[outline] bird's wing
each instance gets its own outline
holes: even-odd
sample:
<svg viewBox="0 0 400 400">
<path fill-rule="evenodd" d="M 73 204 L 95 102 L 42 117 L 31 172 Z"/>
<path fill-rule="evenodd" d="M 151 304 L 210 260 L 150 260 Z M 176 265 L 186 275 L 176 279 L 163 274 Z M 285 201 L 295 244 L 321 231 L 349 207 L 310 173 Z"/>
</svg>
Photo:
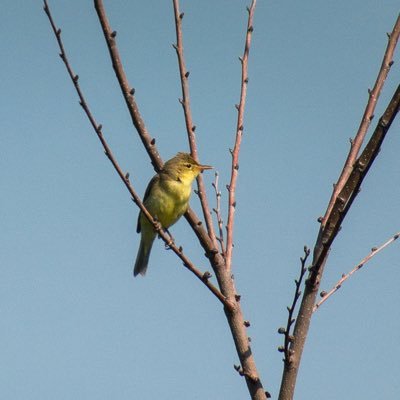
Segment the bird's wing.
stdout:
<svg viewBox="0 0 400 400">
<path fill-rule="evenodd" d="M 151 179 L 146 189 L 143 199 L 143 203 L 145 204 L 148 197 L 154 185 L 160 178 L 158 174 Z M 140 233 L 141 231 L 141 227 L 140 222 L 141 212 L 140 212 L 138 217 L 137 226 L 137 233 Z"/>
</svg>

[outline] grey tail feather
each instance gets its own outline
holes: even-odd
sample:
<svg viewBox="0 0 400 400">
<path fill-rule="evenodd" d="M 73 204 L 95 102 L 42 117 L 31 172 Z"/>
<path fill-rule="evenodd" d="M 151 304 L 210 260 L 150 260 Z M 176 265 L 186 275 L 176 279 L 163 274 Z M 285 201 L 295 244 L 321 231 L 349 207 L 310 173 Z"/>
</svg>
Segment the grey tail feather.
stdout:
<svg viewBox="0 0 400 400">
<path fill-rule="evenodd" d="M 145 246 L 143 242 L 143 240 L 141 240 L 138 252 L 136 259 L 134 268 L 133 273 L 135 277 L 140 273 L 143 277 L 146 273 L 147 269 L 151 250 L 152 246 L 152 242 L 151 241 L 150 246 Z"/>
</svg>

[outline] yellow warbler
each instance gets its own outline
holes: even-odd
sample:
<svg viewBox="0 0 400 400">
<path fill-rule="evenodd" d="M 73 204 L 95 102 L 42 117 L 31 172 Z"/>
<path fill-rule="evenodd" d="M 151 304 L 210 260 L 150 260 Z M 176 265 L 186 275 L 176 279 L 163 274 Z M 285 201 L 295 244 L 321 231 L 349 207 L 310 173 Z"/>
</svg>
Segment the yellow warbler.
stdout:
<svg viewBox="0 0 400 400">
<path fill-rule="evenodd" d="M 166 162 L 161 171 L 152 178 L 147 187 L 144 197 L 143 202 L 146 208 L 155 219 L 166 229 L 175 223 L 187 210 L 189 206 L 189 201 L 192 189 L 192 183 L 201 172 L 212 167 L 207 165 L 201 165 L 192 158 L 189 154 L 180 152 L 174 157 Z M 134 276 L 140 275 L 145 275 L 147 268 L 151 250 L 156 234 L 153 226 L 141 211 L 138 218 L 137 232 L 141 234 L 140 244 L 134 268 Z"/>
</svg>

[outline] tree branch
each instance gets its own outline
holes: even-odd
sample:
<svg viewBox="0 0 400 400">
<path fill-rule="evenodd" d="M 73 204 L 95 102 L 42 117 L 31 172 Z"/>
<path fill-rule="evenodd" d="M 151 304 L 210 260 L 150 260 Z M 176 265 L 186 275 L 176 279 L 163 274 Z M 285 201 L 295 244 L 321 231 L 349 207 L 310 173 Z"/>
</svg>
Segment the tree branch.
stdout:
<svg viewBox="0 0 400 400">
<path fill-rule="evenodd" d="M 299 277 L 298 279 L 295 279 L 295 293 L 291 307 L 287 307 L 288 317 L 286 327 L 280 327 L 277 332 L 284 335 L 284 345 L 278 347 L 278 351 L 283 352 L 284 354 L 284 363 L 288 365 L 291 363 L 292 353 L 290 348 L 290 344 L 293 339 L 291 332 L 292 326 L 295 322 L 295 318 L 293 317 L 295 308 L 298 300 L 302 293 L 300 289 L 302 284 L 302 281 L 306 272 L 306 262 L 310 254 L 310 250 L 304 245 L 304 256 L 300 257 L 301 265 Z"/>
<path fill-rule="evenodd" d="M 329 217 L 337 197 L 351 173 L 353 165 L 358 155 L 366 134 L 374 115 L 375 108 L 384 84 L 391 67 L 393 64 L 393 56 L 400 34 L 400 14 L 399 14 L 391 34 L 388 34 L 388 42 L 379 72 L 373 88 L 372 90 L 368 90 L 369 98 L 358 130 L 353 141 L 351 139 L 351 147 L 340 176 L 334 187 L 325 215 L 322 220 L 322 228 L 324 227 Z"/>
<path fill-rule="evenodd" d="M 400 29 L 400 21 L 398 17 L 392 32 L 389 36 L 389 41 L 376 82 L 372 91 L 358 132 L 351 146 L 350 152 L 329 203 L 325 215 L 321 220 L 321 225 L 314 249 L 312 267 L 305 288 L 294 331 L 294 337 L 290 347 L 293 353 L 292 364 L 284 366 L 280 391 L 279 400 L 293 400 L 294 391 L 301 358 L 309 328 L 319 285 L 328 256 L 330 248 L 351 205 L 358 193 L 362 182 L 374 160 L 379 150 L 386 133 L 398 111 L 400 94 L 398 88 L 368 144 L 360 157 L 356 160 L 368 127 L 372 118 L 376 103 L 389 70 L 393 62 L 392 57 L 398 40 Z"/>
<path fill-rule="evenodd" d="M 155 139 L 150 136 L 140 112 L 134 96 L 135 92 L 134 88 L 130 85 L 123 67 L 116 41 L 117 32 L 112 30 L 106 14 L 102 0 L 94 0 L 94 4 L 103 32 L 109 52 L 113 68 L 115 73 L 133 123 L 146 150 L 156 171 L 159 172 L 163 166 L 163 162 L 159 153 L 155 145 Z"/>
<path fill-rule="evenodd" d="M 210 260 L 213 265 L 219 285 L 222 293 L 230 304 L 230 307 L 224 307 L 225 314 L 230 328 L 240 362 L 241 366 L 234 366 L 240 375 L 244 377 L 252 400 L 264 400 L 270 395 L 263 388 L 252 352 L 246 330 L 248 323 L 244 319 L 240 304 L 241 297 L 237 292 L 234 283 L 230 263 L 222 263 L 217 266 L 213 262 L 219 262 L 223 258 L 220 253 L 213 253 Z M 237 160 L 242 132 L 242 127 L 247 81 L 247 62 L 252 30 L 252 23 L 256 1 L 253 0 L 251 6 L 247 9 L 249 13 L 248 18 L 244 59 L 242 66 L 242 76 L 241 105 L 238 106 L 239 110 L 238 125 L 236 141 L 236 157 L 232 164 L 233 172 L 233 188 L 235 187 L 237 171 Z M 232 239 L 233 219 L 231 214 L 230 225 L 230 240 Z M 229 204 L 233 206 L 234 198 L 230 195 Z"/>
<path fill-rule="evenodd" d="M 129 174 L 123 172 L 104 137 L 102 130 L 102 125 L 97 123 L 85 99 L 79 84 L 79 77 L 73 71 L 67 57 L 61 37 L 61 29 L 57 28 L 46 0 L 44 0 L 44 10 L 49 20 L 56 38 L 60 51 L 60 56 L 67 70 L 79 98 L 79 103 L 86 114 L 92 126 L 104 149 L 105 154 L 108 158 L 131 195 L 132 199 L 153 225 L 156 231 L 168 247 L 174 251 L 183 262 L 184 266 L 197 276 L 221 302 L 224 306 L 229 306 L 225 298 L 221 293 L 209 280 L 210 275 L 208 272 L 202 273 L 190 260 L 183 252 L 182 248 L 175 245 L 169 235 L 163 230 L 161 226 L 151 215 L 145 207 L 133 187 L 129 179 Z"/>
<path fill-rule="evenodd" d="M 215 191 L 216 202 L 216 206 L 213 210 L 216 216 L 217 221 L 218 225 L 219 235 L 217 239 L 220 245 L 221 251 L 222 256 L 225 257 L 224 235 L 223 234 L 223 222 L 221 214 L 221 210 L 220 206 L 221 202 L 221 192 L 219 189 L 219 177 L 218 172 L 215 172 L 215 180 L 212 184 L 213 187 Z"/>
<path fill-rule="evenodd" d="M 394 235 L 388 240 L 377 248 L 372 248 L 370 253 L 365 257 L 347 274 L 343 274 L 341 278 L 334 286 L 329 292 L 321 292 L 322 299 L 314 306 L 313 311 L 314 312 L 327 300 L 337 291 L 341 288 L 342 284 L 352 276 L 356 272 L 359 270 L 378 253 L 395 241 L 400 237 L 400 231 Z"/>
<path fill-rule="evenodd" d="M 332 210 L 323 230 L 319 235 L 314 252 L 313 266 L 307 284 L 314 285 L 318 280 L 318 267 L 326 256 L 332 243 L 340 229 L 342 223 L 354 200 L 358 194 L 363 180 L 368 172 L 380 150 L 381 145 L 391 125 L 399 110 L 400 98 L 400 87 L 399 85 L 384 114 L 380 119 L 374 132 L 360 156 L 353 165 L 351 172 L 342 189 L 338 195 L 332 208 Z"/>
<path fill-rule="evenodd" d="M 292 361 L 291 365 L 285 365 L 282 378 L 279 400 L 292 400 L 299 366 L 306 339 L 323 270 L 327 260 L 330 248 L 339 230 L 341 225 L 360 189 L 361 184 L 380 150 L 381 145 L 395 117 L 399 111 L 400 103 L 400 87 L 399 85 L 384 114 L 380 119 L 374 132 L 359 158 L 355 162 L 349 176 L 337 197 L 324 229 L 320 233 L 314 248 L 313 261 L 305 289 L 295 326 L 293 340 L 290 347 L 292 354 Z"/>
<path fill-rule="evenodd" d="M 189 82 L 189 72 L 186 68 L 183 49 L 182 21 L 184 14 L 180 12 L 179 5 L 179 0 L 173 0 L 176 34 L 176 42 L 173 46 L 176 51 L 179 66 L 182 95 L 180 102 L 183 108 L 187 133 L 191 154 L 196 161 L 199 161 L 198 153 L 195 135 L 195 130 L 196 128 L 193 122 L 190 104 Z M 202 174 L 197 177 L 197 184 L 198 188 L 197 193 L 199 197 L 208 233 L 213 243 L 214 247 L 217 247 L 215 233 L 211 214 L 207 199 L 205 187 Z"/>
<path fill-rule="evenodd" d="M 237 120 L 235 142 L 233 150 L 231 151 L 232 159 L 230 184 L 227 187 L 229 195 L 228 198 L 228 209 L 226 249 L 226 267 L 229 271 L 231 268 L 233 245 L 234 214 L 236 206 L 236 200 L 235 195 L 239 166 L 239 155 L 244 127 L 244 114 L 247 91 L 247 87 L 249 79 L 248 74 L 248 60 L 253 30 L 253 17 L 256 4 L 256 0 L 252 0 L 251 6 L 247 8 L 248 12 L 248 18 L 247 29 L 244 52 L 242 57 L 239 57 L 242 69 L 241 78 L 241 86 L 240 101 L 237 107 L 238 115 Z"/>
</svg>

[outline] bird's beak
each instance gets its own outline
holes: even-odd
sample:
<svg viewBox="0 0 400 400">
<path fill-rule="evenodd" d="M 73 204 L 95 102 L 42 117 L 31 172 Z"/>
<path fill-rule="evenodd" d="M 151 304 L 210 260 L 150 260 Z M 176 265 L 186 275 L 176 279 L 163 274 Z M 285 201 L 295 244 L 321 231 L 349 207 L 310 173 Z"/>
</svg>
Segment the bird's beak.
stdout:
<svg viewBox="0 0 400 400">
<path fill-rule="evenodd" d="M 204 169 L 205 170 L 213 169 L 213 166 L 207 165 L 199 165 L 199 167 L 203 173 Z"/>
</svg>

